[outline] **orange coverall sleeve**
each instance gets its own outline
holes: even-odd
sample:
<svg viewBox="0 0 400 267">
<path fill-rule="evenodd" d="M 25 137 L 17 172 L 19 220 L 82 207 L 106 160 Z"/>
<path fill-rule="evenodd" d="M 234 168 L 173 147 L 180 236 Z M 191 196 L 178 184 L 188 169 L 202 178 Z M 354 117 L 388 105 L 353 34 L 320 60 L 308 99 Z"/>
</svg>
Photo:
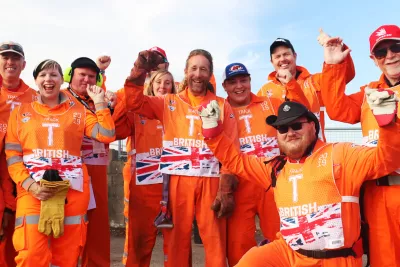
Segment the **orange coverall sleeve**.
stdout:
<svg viewBox="0 0 400 267">
<path fill-rule="evenodd" d="M 93 139 L 102 143 L 108 144 L 115 140 L 115 127 L 114 122 L 111 116 L 110 111 L 108 108 L 97 110 L 94 115 L 89 109 L 85 109 L 86 113 L 85 126 L 85 135 Z"/>
<path fill-rule="evenodd" d="M 263 187 L 263 188 L 268 189 L 271 183 L 270 173 L 272 169 L 269 164 L 263 163 L 269 158 L 252 156 L 241 153 L 239 149 L 231 138 L 227 136 L 225 132 L 222 132 L 219 136 L 209 139 L 205 139 L 205 141 L 216 157 L 222 164 L 227 169 L 232 173 L 242 178 L 256 183 Z"/>
<path fill-rule="evenodd" d="M 328 115 L 333 120 L 354 124 L 360 122 L 361 114 L 361 107 L 364 96 L 363 87 L 360 92 L 349 95 L 345 95 L 346 81 L 346 72 L 348 68 L 346 61 L 339 64 L 324 64 L 321 80 L 321 88 L 323 88 L 320 93 Z"/>
<path fill-rule="evenodd" d="M 9 118 L 7 131 L 6 138 L 6 144 L 5 149 L 6 157 L 8 165 L 8 169 L 10 176 L 14 182 L 20 186 L 22 186 L 22 184 L 26 179 L 30 177 L 29 171 L 28 171 L 23 162 L 23 158 L 22 145 L 19 140 L 17 133 L 17 118 L 19 107 L 14 109 L 11 113 Z"/>
<path fill-rule="evenodd" d="M 156 119 L 163 123 L 163 119 L 164 97 L 162 96 L 145 96 L 143 93 L 143 86 L 139 86 L 127 81 L 126 81 L 124 86 L 125 94 L 125 101 L 127 110 L 130 110 L 135 113 L 142 115 L 149 119 Z"/>
<path fill-rule="evenodd" d="M 398 119 L 395 123 L 379 128 L 379 139 L 377 147 L 373 147 L 357 146 L 350 143 L 340 143 L 335 145 L 334 162 L 343 165 L 341 177 L 345 179 L 362 179 L 356 182 L 360 184 L 365 180 L 377 179 L 394 171 L 400 167 L 397 157 L 400 153 L 400 122 Z"/>
<path fill-rule="evenodd" d="M 286 89 L 287 91 L 286 98 L 292 101 L 300 103 L 307 107 L 309 110 L 310 108 L 310 106 L 308 100 L 305 95 L 302 89 L 295 79 L 292 79 L 288 84 L 287 82 Z"/>
<path fill-rule="evenodd" d="M 237 128 L 237 122 L 234 116 L 233 115 L 233 111 L 228 101 L 225 101 L 224 108 L 224 118 L 223 125 L 224 133 L 231 138 L 232 141 L 235 147 L 240 148 L 238 133 Z M 232 174 L 233 172 L 222 162 L 221 161 L 222 166 L 220 172 L 222 174 Z"/>
<path fill-rule="evenodd" d="M 126 109 L 125 98 L 123 89 L 117 91 L 117 97 L 118 101 L 113 113 L 112 117 L 113 119 L 115 124 L 116 140 L 122 140 L 134 134 L 134 114 L 133 112 Z"/>
</svg>

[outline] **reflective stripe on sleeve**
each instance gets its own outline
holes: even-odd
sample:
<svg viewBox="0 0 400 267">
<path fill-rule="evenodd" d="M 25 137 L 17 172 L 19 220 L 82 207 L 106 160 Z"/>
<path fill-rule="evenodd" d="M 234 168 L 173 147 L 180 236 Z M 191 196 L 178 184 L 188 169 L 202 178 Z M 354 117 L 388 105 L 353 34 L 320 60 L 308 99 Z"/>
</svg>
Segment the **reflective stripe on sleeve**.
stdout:
<svg viewBox="0 0 400 267">
<path fill-rule="evenodd" d="M 93 128 L 92 131 L 91 136 L 92 138 L 96 138 L 98 133 L 99 133 L 103 136 L 112 137 L 115 135 L 115 129 L 109 130 L 104 128 L 98 123 L 96 123 Z"/>
<path fill-rule="evenodd" d="M 22 152 L 22 146 L 20 144 L 14 143 L 5 143 L 5 150 L 12 150 L 20 152 Z"/>
<path fill-rule="evenodd" d="M 20 156 L 13 156 L 7 159 L 7 166 L 11 166 L 11 165 L 16 163 L 23 162 L 23 158 Z"/>
</svg>

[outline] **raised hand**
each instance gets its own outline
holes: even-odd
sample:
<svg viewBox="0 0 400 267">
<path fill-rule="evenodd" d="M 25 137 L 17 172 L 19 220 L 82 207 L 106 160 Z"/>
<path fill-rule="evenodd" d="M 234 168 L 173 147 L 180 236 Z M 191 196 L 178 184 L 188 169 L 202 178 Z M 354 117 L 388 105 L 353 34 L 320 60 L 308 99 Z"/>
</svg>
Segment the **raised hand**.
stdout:
<svg viewBox="0 0 400 267">
<path fill-rule="evenodd" d="M 103 89 L 102 88 L 95 85 L 87 85 L 87 91 L 88 95 L 93 101 L 95 105 L 97 104 L 104 103 L 104 104 L 106 103 L 105 98 L 105 93 Z"/>
<path fill-rule="evenodd" d="M 318 37 L 317 38 L 318 41 L 321 46 L 324 46 L 325 45 L 327 41 L 330 37 L 327 33 L 324 32 L 322 28 L 320 28 Z"/>
<path fill-rule="evenodd" d="M 278 70 L 276 74 L 276 78 L 284 85 L 285 85 L 294 78 L 293 77 L 293 76 L 289 70 L 290 69 L 278 69 Z"/>
<path fill-rule="evenodd" d="M 337 64 L 343 62 L 344 60 L 348 55 L 351 51 L 350 49 L 345 49 L 347 50 L 342 51 L 342 44 L 343 40 L 339 37 L 332 37 L 327 39 L 325 44 L 324 45 L 324 57 L 325 63 L 330 64 Z"/>
<path fill-rule="evenodd" d="M 106 55 L 101 55 L 103 56 L 99 56 L 96 61 L 96 65 L 100 68 L 99 69 L 104 71 L 105 70 L 108 68 L 111 62 L 111 57 Z"/>
</svg>

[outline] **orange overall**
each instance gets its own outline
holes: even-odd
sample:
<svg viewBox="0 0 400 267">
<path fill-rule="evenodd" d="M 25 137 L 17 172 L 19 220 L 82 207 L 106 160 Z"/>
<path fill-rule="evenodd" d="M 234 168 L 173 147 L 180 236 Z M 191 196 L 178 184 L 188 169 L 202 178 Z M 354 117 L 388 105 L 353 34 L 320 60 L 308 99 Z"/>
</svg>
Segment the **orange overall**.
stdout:
<svg viewBox="0 0 400 267">
<path fill-rule="evenodd" d="M 107 169 L 109 161 L 108 155 L 109 149 L 107 145 L 87 137 L 84 137 L 82 144 L 82 156 L 90 177 L 90 185 L 92 188 L 95 201 L 96 207 L 87 211 L 87 214 L 89 222 L 87 230 L 87 234 L 86 245 L 83 251 L 82 258 L 82 267 L 88 267 L 93 266 L 106 267 L 110 266 L 110 233 L 108 207 L 108 196 Z M 84 96 L 79 96 L 93 111 L 94 105 L 91 99 Z M 69 97 L 75 101 L 77 105 L 82 105 L 71 93 L 69 90 L 64 90 L 69 96 Z"/>
<path fill-rule="evenodd" d="M 397 122 L 379 129 L 380 141 L 376 148 L 358 146 L 348 143 L 328 144 L 318 140 L 311 154 L 299 161 L 288 160 L 282 170 L 278 173 L 274 193 L 281 221 L 281 229 L 278 239 L 269 244 L 256 248 L 251 249 L 240 261 L 237 266 L 278 266 L 282 267 L 299 266 L 362 266 L 362 247 L 360 243 L 360 224 L 358 200 L 360 187 L 365 180 L 377 179 L 386 173 L 395 170 L 398 165 L 391 159 L 400 153 L 400 140 L 399 135 L 400 123 Z M 262 158 L 241 154 L 227 135 L 223 133 L 216 137 L 205 141 L 220 161 L 234 173 L 241 177 L 257 182 L 261 186 L 266 189 L 271 185 L 271 173 L 273 165 L 264 162 L 272 158 Z M 344 249 L 346 248 L 359 249 L 354 256 L 319 259 L 302 255 L 296 250 L 320 251 Z"/>
<path fill-rule="evenodd" d="M 161 157 L 160 172 L 170 174 L 169 203 L 169 208 L 172 213 L 174 228 L 168 231 L 168 256 L 166 260 L 166 266 L 191 266 L 191 236 L 193 217 L 195 213 L 200 234 L 205 250 L 205 266 L 217 267 L 226 265 L 226 219 L 222 218 L 218 219 L 215 214 L 210 208 L 218 192 L 220 170 L 219 163 L 204 143 L 204 138 L 201 133 L 201 122 L 197 112 L 200 103 L 204 101 L 217 100 L 222 110 L 222 118 L 224 127 L 233 140 L 237 140 L 236 122 L 230 105 L 209 91 L 204 97 L 197 97 L 192 95 L 188 88 L 176 95 L 169 94 L 162 97 L 156 97 L 144 96 L 142 87 L 126 82 L 125 87 L 125 92 L 127 108 L 150 119 L 159 119 L 164 127 L 163 146 L 163 153 Z M 222 172 L 230 173 L 223 168 Z"/>
<path fill-rule="evenodd" d="M 369 237 L 370 259 L 372 267 L 379 266 L 391 267 L 400 266 L 400 201 L 399 197 L 400 191 L 400 170 L 392 173 L 388 172 L 381 176 L 390 175 L 384 179 L 388 179 L 389 184 L 372 181 L 366 182 L 364 202 L 365 207 L 364 211 L 369 228 Z M 368 105 L 365 100 L 364 91 L 365 86 L 361 87 L 361 91 L 349 96 L 345 95 L 345 83 L 344 81 L 345 63 L 333 65 L 326 65 L 323 72 L 324 76 L 323 82 L 325 90 L 322 93 L 327 112 L 331 119 L 343 122 L 354 123 L 361 122 L 363 138 L 363 144 L 370 146 L 376 146 L 379 138 L 378 126 Z M 367 87 L 372 88 L 389 88 L 389 86 L 386 82 L 383 73 L 379 80 L 368 84 Z M 398 95 L 400 92 L 400 85 L 391 88 Z M 400 160 L 394 160 L 397 164 L 397 168 L 400 168 Z M 400 109 L 398 109 L 397 117 L 400 117 Z"/>
<path fill-rule="evenodd" d="M 8 172 L 5 154 L 4 153 L 3 146 L 7 129 L 8 120 L 12 110 L 23 103 L 29 103 L 36 100 L 37 96 L 36 91 L 27 85 L 20 79 L 20 86 L 14 90 L 8 90 L 1 86 L 0 101 L 0 175 L 0 186 L 3 191 L 5 208 L 10 212 L 10 211 L 14 212 L 16 208 L 16 200 L 15 187 L 14 183 L 10 177 Z M 12 243 L 12 237 L 14 230 L 15 215 L 12 215 L 12 219 L 9 223 L 8 227 L 3 231 L 5 235 L 0 244 L 0 265 L 5 264 L 9 267 L 15 266 L 15 258 L 17 254 Z"/>
<path fill-rule="evenodd" d="M 126 235 L 123 258 L 123 265 L 131 267 L 146 267 L 150 266 L 151 257 L 157 234 L 157 229 L 154 225 L 153 222 L 160 209 L 160 201 L 162 198 L 162 176 L 158 170 L 159 159 L 161 155 L 162 137 L 162 126 L 158 120 L 149 120 L 142 116 L 126 111 L 123 95 L 123 89 L 117 92 L 118 98 L 118 104 L 115 109 L 113 116 L 115 122 L 117 139 L 124 139 L 128 137 L 126 147 L 128 158 L 123 170 L 124 184 L 124 214 L 126 222 Z"/>
<path fill-rule="evenodd" d="M 81 145 L 84 134 L 99 141 L 109 143 L 115 139 L 114 130 L 114 124 L 108 109 L 98 110 L 93 114 L 80 105 L 76 105 L 65 93 L 61 93 L 61 104 L 51 108 L 41 103 L 40 99 L 30 104 L 23 104 L 11 112 L 5 145 L 9 174 L 17 185 L 17 204 L 15 228 L 13 243 L 18 254 L 16 258 L 17 266 L 77 266 L 79 256 L 85 243 L 87 223 L 86 213 L 89 201 L 89 178 L 81 157 Z M 67 202 L 65 206 L 64 235 L 57 239 L 43 234 L 38 231 L 38 224 L 41 202 L 23 189 L 22 184 L 30 177 L 38 181 L 42 178 L 44 171 L 51 168 L 56 168 L 62 178 L 70 180 L 71 187 L 67 194 Z"/>
<path fill-rule="evenodd" d="M 259 216 L 260 227 L 264 237 L 271 241 L 275 239 L 280 226 L 279 217 L 274 199 L 272 188 L 267 191 L 256 184 L 239 177 L 239 182 L 238 187 L 234 194 L 235 198 L 235 208 L 233 214 L 227 219 L 227 254 L 229 266 L 234 266 L 247 251 L 252 247 L 256 245 L 254 234 L 256 230 L 255 216 Z M 232 108 L 237 121 L 239 142 L 242 152 L 259 157 L 272 156 L 279 155 L 279 151 L 276 138 L 276 130 L 265 123 L 265 119 L 270 115 L 276 114 L 279 106 L 283 101 L 283 98 L 266 97 L 262 97 L 251 94 L 251 101 L 249 105 Z M 294 81 L 289 83 L 286 87 L 287 91 L 287 96 L 290 100 L 302 103 L 308 102 L 298 83 Z"/>
<path fill-rule="evenodd" d="M 314 74 L 310 74 L 306 68 L 297 65 L 296 70 L 297 72 L 296 76 L 296 80 L 303 90 L 306 97 L 308 99 L 309 109 L 311 111 L 316 115 L 320 122 L 320 130 L 319 136 L 321 140 L 326 140 L 324 135 L 325 123 L 324 110 L 325 112 L 325 105 L 321 96 L 321 91 L 323 87 L 321 84 L 322 74 L 320 73 Z M 286 88 L 282 84 L 276 77 L 276 70 L 275 72 L 270 73 L 268 77 L 269 82 L 263 85 L 258 92 L 257 95 L 261 96 L 265 96 L 285 99 L 286 95 Z M 349 82 L 354 78 L 355 74 L 354 65 L 350 54 L 345 60 L 347 68 L 346 69 L 346 81 Z"/>
</svg>

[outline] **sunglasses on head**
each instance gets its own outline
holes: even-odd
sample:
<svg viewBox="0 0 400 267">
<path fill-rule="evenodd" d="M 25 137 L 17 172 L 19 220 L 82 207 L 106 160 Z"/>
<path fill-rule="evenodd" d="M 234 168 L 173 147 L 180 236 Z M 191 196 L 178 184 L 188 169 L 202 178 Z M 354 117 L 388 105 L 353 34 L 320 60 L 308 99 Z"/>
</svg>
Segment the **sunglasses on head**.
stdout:
<svg viewBox="0 0 400 267">
<path fill-rule="evenodd" d="M 297 131 L 302 129 L 302 125 L 305 123 L 309 123 L 308 119 L 307 121 L 300 122 L 296 122 L 289 125 L 286 125 L 278 126 L 277 129 L 280 134 L 284 134 L 288 132 L 290 127 L 293 131 Z"/>
<path fill-rule="evenodd" d="M 13 50 L 22 54 L 24 54 L 23 50 L 20 46 L 11 44 L 4 44 L 0 46 L 0 51 L 11 50 Z"/>
<path fill-rule="evenodd" d="M 388 47 L 383 48 L 374 50 L 373 53 L 374 56 L 379 59 L 385 58 L 387 56 L 388 50 L 389 50 L 394 53 L 400 53 L 400 42 L 396 43 L 395 43 Z"/>
</svg>

